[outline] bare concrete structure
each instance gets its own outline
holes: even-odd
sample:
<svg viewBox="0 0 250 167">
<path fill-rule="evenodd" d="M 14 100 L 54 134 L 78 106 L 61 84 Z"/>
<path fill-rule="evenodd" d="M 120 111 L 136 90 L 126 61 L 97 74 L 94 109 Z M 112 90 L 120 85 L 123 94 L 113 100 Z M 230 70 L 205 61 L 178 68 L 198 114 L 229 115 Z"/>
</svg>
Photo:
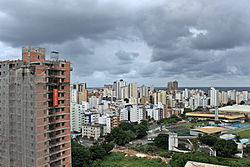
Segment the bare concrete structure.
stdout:
<svg viewBox="0 0 250 167">
<path fill-rule="evenodd" d="M 70 66 L 70 62 L 66 61 L 51 61 L 45 59 L 45 48 L 33 47 L 27 47 L 23 47 L 22 60 L 8 61 L 1 61 L 0 64 L 0 167 L 71 167 L 70 126 Z"/>
</svg>

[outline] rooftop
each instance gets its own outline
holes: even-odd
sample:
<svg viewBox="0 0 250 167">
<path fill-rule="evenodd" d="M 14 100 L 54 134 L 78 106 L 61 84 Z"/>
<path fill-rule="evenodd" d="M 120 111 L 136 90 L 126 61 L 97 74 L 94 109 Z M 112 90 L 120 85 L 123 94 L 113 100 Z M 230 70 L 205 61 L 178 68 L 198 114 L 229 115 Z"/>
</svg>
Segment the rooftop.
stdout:
<svg viewBox="0 0 250 167">
<path fill-rule="evenodd" d="M 189 112 L 191 113 L 186 113 L 186 116 L 197 117 L 206 117 L 213 118 L 215 117 L 215 113 L 211 112 Z M 244 114 L 240 114 L 224 113 L 219 113 L 218 117 L 220 118 L 229 119 L 236 119 L 245 118 L 245 115 Z"/>
<path fill-rule="evenodd" d="M 226 112 L 237 112 L 246 113 L 250 113 L 250 105 L 235 105 L 231 106 L 227 106 L 220 108 L 219 107 L 219 111 Z"/>
<path fill-rule="evenodd" d="M 195 128 L 197 129 L 192 129 L 192 131 L 196 131 L 205 133 L 210 134 L 221 132 L 227 130 L 225 128 L 217 127 L 209 126 L 205 126 L 207 127 Z"/>
<path fill-rule="evenodd" d="M 227 166 L 215 165 L 213 164 L 203 163 L 191 161 L 188 161 L 185 166 L 186 167 L 229 167 Z"/>
</svg>

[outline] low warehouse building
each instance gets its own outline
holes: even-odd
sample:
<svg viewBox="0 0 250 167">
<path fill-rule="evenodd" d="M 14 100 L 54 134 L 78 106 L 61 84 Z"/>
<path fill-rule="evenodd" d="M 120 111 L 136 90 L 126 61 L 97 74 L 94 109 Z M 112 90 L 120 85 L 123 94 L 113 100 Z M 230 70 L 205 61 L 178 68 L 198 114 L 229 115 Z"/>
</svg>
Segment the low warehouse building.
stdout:
<svg viewBox="0 0 250 167">
<path fill-rule="evenodd" d="M 204 127 L 193 129 L 190 130 L 190 135 L 194 135 L 196 136 L 200 134 L 220 134 L 226 131 L 226 129 L 224 128 L 211 126 L 207 126 L 205 127 Z"/>
</svg>

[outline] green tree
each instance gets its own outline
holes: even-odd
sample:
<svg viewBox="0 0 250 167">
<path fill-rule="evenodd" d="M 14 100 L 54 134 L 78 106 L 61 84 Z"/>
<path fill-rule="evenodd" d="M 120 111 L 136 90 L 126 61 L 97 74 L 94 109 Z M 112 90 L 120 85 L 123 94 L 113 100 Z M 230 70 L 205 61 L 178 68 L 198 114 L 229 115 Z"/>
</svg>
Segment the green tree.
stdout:
<svg viewBox="0 0 250 167">
<path fill-rule="evenodd" d="M 200 142 L 207 145 L 212 146 L 214 146 L 218 139 L 218 137 L 214 135 L 208 135 L 206 134 L 200 137 Z"/>
<path fill-rule="evenodd" d="M 138 138 L 142 138 L 147 135 L 147 133 L 148 127 L 143 124 L 139 124 L 134 127 L 137 139 Z"/>
<path fill-rule="evenodd" d="M 72 159 L 72 163 L 73 167 L 81 167 L 86 166 L 86 167 L 90 166 L 91 162 L 91 154 L 89 150 L 83 146 L 74 141 L 71 142 Z"/>
<path fill-rule="evenodd" d="M 126 131 L 129 130 L 134 131 L 134 127 L 131 123 L 125 122 L 121 122 L 119 126 L 122 130 Z"/>
<path fill-rule="evenodd" d="M 160 134 L 155 138 L 154 143 L 157 147 L 165 149 L 168 149 L 168 145 L 169 135 L 167 134 Z"/>
<path fill-rule="evenodd" d="M 120 145 L 124 145 L 134 139 L 136 135 L 135 134 L 134 132 L 130 130 L 126 131 L 123 130 L 119 127 L 115 127 L 117 128 L 112 129 L 110 134 L 107 135 L 105 139 L 107 143 L 108 142 L 112 142 L 112 141 L 116 144 Z"/>
<path fill-rule="evenodd" d="M 102 143 L 101 145 L 104 149 L 107 155 L 114 147 L 114 144 L 112 143 Z"/>
<path fill-rule="evenodd" d="M 232 157 L 236 152 L 237 154 L 237 145 L 234 141 L 230 140 L 218 139 L 216 143 L 215 144 L 214 148 L 216 149 L 217 153 L 218 156 L 225 157 Z"/>
<path fill-rule="evenodd" d="M 106 150 L 103 148 L 101 144 L 97 143 L 95 143 L 95 144 L 90 147 L 89 146 L 89 151 L 90 151 L 92 156 L 91 157 L 92 160 L 95 160 L 104 158 L 106 154 Z"/>
</svg>

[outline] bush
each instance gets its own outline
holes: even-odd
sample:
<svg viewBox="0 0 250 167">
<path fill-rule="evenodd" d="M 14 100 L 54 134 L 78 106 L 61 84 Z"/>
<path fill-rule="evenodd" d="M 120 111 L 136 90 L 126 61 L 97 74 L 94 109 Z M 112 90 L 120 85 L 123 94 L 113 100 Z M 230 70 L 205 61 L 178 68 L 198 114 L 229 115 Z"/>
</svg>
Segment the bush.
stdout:
<svg viewBox="0 0 250 167">
<path fill-rule="evenodd" d="M 161 157 L 170 158 L 172 154 L 172 152 L 166 151 L 162 151 L 160 154 Z"/>
</svg>

